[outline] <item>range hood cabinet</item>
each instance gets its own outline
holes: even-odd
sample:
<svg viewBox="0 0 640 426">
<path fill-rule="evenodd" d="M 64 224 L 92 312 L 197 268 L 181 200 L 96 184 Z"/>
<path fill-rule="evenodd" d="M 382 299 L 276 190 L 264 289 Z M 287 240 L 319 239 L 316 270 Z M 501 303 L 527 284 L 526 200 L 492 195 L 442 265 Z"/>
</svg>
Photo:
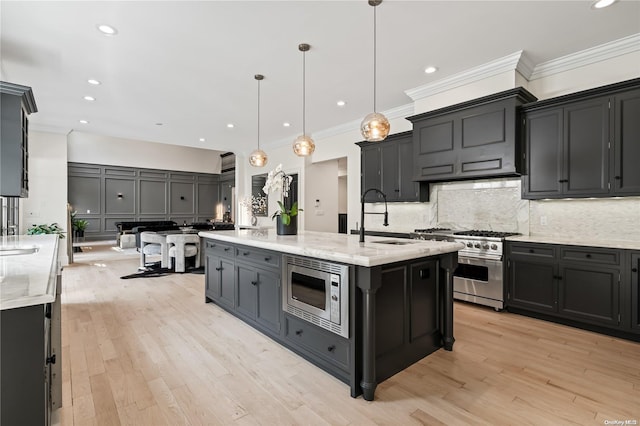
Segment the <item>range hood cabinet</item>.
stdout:
<svg viewBox="0 0 640 426">
<path fill-rule="evenodd" d="M 519 176 L 522 170 L 521 151 L 521 132 L 519 106 L 538 99 L 522 87 L 517 88 L 406 118 L 413 123 L 414 166 L 414 180 L 421 182 L 434 182 L 512 176 Z"/>
</svg>

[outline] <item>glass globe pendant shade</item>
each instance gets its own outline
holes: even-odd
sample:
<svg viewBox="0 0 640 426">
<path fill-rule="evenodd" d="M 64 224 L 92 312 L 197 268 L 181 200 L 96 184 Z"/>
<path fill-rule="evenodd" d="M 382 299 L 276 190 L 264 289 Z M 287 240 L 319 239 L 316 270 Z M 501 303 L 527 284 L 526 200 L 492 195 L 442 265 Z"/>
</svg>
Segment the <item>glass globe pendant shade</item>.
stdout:
<svg viewBox="0 0 640 426">
<path fill-rule="evenodd" d="M 297 137 L 294 141 L 293 145 L 293 149 L 294 153 L 298 156 L 302 156 L 302 157 L 311 155 L 315 150 L 315 144 L 312 138 L 306 135 L 302 135 Z"/>
<path fill-rule="evenodd" d="M 388 135 L 390 131 L 390 124 L 387 118 L 382 113 L 373 112 L 364 117 L 360 127 L 362 136 L 364 137 L 366 141 L 373 142 L 378 142 L 384 140 Z"/>
<path fill-rule="evenodd" d="M 250 164 L 255 167 L 262 167 L 266 165 L 268 161 L 268 159 L 267 155 L 264 151 L 260 149 L 255 149 L 257 150 L 252 151 L 250 155 L 249 160 Z"/>
</svg>

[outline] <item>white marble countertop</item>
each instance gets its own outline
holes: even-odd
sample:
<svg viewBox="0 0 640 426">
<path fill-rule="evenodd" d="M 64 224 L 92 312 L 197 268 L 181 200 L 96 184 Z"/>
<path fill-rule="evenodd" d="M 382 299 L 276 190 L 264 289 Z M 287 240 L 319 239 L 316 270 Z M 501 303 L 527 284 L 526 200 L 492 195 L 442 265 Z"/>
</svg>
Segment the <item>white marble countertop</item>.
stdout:
<svg viewBox="0 0 640 426">
<path fill-rule="evenodd" d="M 3 236 L 0 240 L 0 248 L 5 250 L 15 247 L 38 247 L 38 252 L 31 254 L 4 256 L 0 256 L 0 310 L 16 308 L 48 303 L 55 301 L 56 293 L 56 277 L 58 269 L 58 235 L 29 235 Z"/>
<path fill-rule="evenodd" d="M 591 239 L 587 237 L 550 236 L 512 236 L 505 239 L 509 241 L 532 242 L 552 244 L 569 245 L 606 248 L 624 249 L 635 250 L 640 250 L 640 241 L 624 240 L 613 240 Z"/>
<path fill-rule="evenodd" d="M 462 243 L 414 240 L 397 238 L 366 236 L 364 243 L 359 243 L 359 235 L 304 231 L 294 236 L 278 236 L 275 229 L 261 230 L 207 231 L 200 232 L 199 236 L 220 241 L 256 247 L 290 254 L 306 256 L 326 260 L 368 267 L 458 251 L 464 247 Z M 405 244 L 399 245 L 379 243 L 383 241 L 397 241 Z"/>
</svg>

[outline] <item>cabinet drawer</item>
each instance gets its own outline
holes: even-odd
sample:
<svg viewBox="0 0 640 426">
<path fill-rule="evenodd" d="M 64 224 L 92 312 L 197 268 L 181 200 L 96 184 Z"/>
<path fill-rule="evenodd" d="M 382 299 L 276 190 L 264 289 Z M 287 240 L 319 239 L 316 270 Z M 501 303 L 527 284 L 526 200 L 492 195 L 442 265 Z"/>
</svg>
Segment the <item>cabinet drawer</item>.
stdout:
<svg viewBox="0 0 640 426">
<path fill-rule="evenodd" d="M 592 263 L 615 265 L 620 265 L 619 251 L 615 250 L 583 248 L 571 248 L 567 247 L 561 249 L 561 259 L 571 261 L 586 261 Z"/>
<path fill-rule="evenodd" d="M 236 248 L 237 259 L 240 260 L 246 261 L 257 266 L 277 268 L 280 264 L 281 255 L 277 253 L 266 251 L 248 247 L 241 247 Z"/>
<path fill-rule="evenodd" d="M 337 335 L 319 328 L 303 320 L 285 315 L 285 338 L 294 345 L 305 349 L 322 359 L 343 369 L 348 369 L 349 363 L 349 341 Z"/>
<path fill-rule="evenodd" d="M 217 241 L 213 240 L 205 240 L 205 250 L 210 253 L 222 256 L 229 257 L 233 257 L 234 253 L 233 246 L 227 244 L 223 244 Z"/>
<path fill-rule="evenodd" d="M 521 255 L 532 256 L 540 258 L 550 258 L 550 259 L 555 257 L 555 251 L 554 247 L 542 244 L 510 244 L 510 255 Z"/>
</svg>

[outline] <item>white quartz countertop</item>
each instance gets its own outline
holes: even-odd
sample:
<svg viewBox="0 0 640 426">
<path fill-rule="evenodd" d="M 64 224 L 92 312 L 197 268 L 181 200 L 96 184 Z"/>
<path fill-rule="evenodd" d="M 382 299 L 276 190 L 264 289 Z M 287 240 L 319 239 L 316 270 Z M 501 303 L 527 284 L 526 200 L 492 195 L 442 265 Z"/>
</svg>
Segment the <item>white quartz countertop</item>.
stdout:
<svg viewBox="0 0 640 426">
<path fill-rule="evenodd" d="M 48 303 L 55 301 L 56 293 L 56 277 L 58 269 L 58 235 L 23 235 L 0 237 L 0 248 L 4 250 L 19 247 L 38 247 L 38 252 L 31 254 L 27 254 L 4 256 L 0 256 L 0 310 L 16 308 Z"/>
<path fill-rule="evenodd" d="M 343 234 L 305 231 L 293 236 L 278 236 L 275 229 L 263 229 L 261 230 L 206 231 L 199 232 L 200 237 L 292 254 L 368 267 L 458 251 L 464 247 L 462 243 L 415 240 L 385 237 L 365 236 L 365 243 L 359 243 L 359 236 Z M 386 244 L 383 241 L 394 241 L 404 243 L 400 245 Z"/>
<path fill-rule="evenodd" d="M 583 237 L 553 236 L 512 236 L 505 239 L 509 241 L 529 242 L 564 245 L 571 245 L 591 247 L 610 248 L 619 249 L 640 250 L 640 241 L 626 240 L 606 240 Z"/>
</svg>

